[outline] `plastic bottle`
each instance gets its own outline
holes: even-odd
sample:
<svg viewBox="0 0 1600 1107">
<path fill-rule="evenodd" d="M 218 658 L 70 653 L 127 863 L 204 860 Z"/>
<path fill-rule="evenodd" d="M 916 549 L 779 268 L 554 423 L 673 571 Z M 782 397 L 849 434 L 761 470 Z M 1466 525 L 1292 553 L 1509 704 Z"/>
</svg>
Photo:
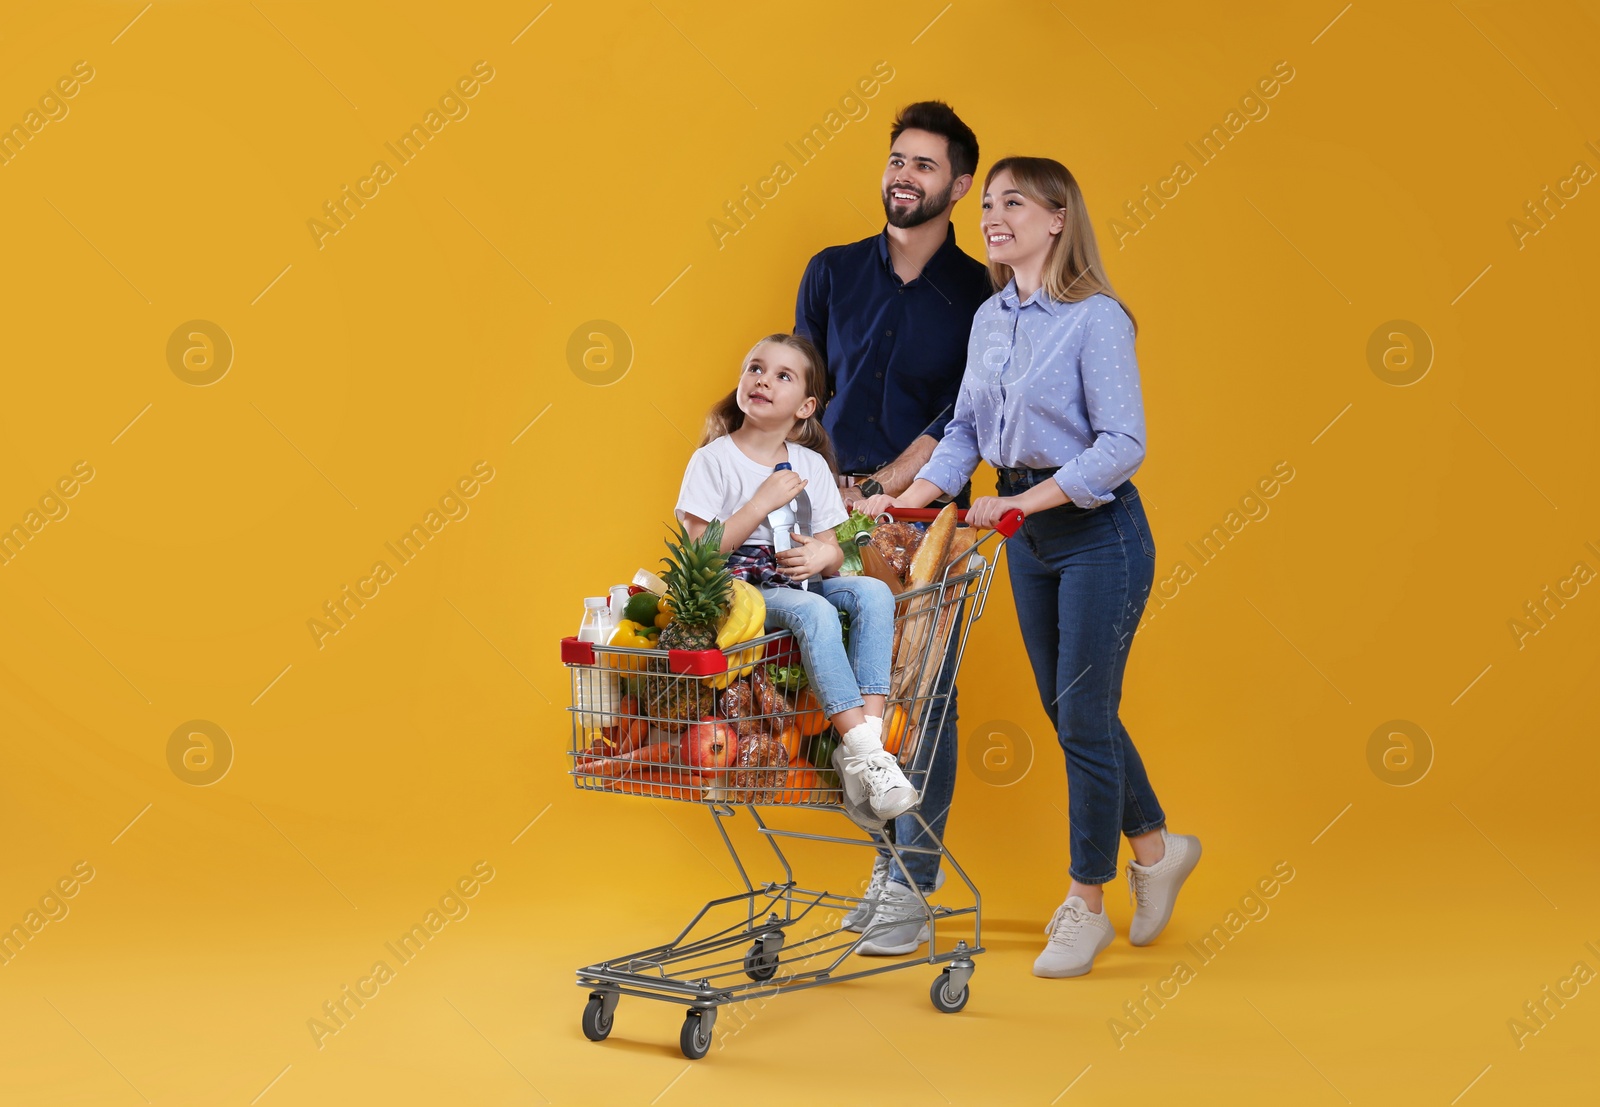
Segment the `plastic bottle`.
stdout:
<svg viewBox="0 0 1600 1107">
<path fill-rule="evenodd" d="M 575 669 L 574 703 L 579 714 L 577 725 L 584 728 L 613 726 L 613 716 L 620 698 L 617 671 L 597 666 Z M 608 596 L 586 598 L 584 616 L 577 636 L 578 640 L 598 645 L 607 645 L 614 631 L 610 616 Z M 597 655 L 597 660 L 603 660 L 603 655 Z"/>
<path fill-rule="evenodd" d="M 617 628 L 625 618 L 625 610 L 630 597 L 629 585 L 615 585 L 610 588 L 609 601 L 609 633 L 614 634 Z"/>
<path fill-rule="evenodd" d="M 794 546 L 793 534 L 797 523 L 797 502 L 792 500 L 787 504 L 783 505 L 768 514 L 767 520 L 773 534 L 773 547 L 775 553 L 787 550 Z M 774 471 L 792 470 L 792 465 L 787 461 L 774 466 Z M 799 581 L 801 588 L 808 588 L 809 581 Z"/>
<path fill-rule="evenodd" d="M 579 641 L 595 644 L 605 644 L 604 632 L 609 621 L 609 598 L 605 596 L 585 598 L 584 603 L 584 614 L 577 637 Z"/>
</svg>

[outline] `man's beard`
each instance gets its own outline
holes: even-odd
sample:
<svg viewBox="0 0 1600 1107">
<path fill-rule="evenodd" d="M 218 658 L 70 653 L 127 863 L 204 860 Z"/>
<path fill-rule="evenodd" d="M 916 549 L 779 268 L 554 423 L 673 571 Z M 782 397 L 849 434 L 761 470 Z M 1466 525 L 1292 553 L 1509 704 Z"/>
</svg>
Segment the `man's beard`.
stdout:
<svg viewBox="0 0 1600 1107">
<path fill-rule="evenodd" d="M 897 211 L 892 199 L 893 189 L 884 190 L 882 197 L 887 221 L 892 225 L 906 230 L 921 225 L 943 214 L 948 209 L 953 183 L 941 193 L 931 197 L 925 194 L 912 208 Z"/>
</svg>

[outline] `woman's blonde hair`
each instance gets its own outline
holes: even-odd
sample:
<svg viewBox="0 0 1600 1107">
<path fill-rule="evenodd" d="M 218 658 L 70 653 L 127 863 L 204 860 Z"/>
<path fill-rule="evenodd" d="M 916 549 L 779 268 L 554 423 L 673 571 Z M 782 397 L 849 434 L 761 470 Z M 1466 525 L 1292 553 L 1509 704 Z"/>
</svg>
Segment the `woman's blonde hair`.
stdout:
<svg viewBox="0 0 1600 1107">
<path fill-rule="evenodd" d="M 1042 280 L 1046 294 L 1059 302 L 1075 303 L 1101 292 L 1116 300 L 1130 318 L 1137 335 L 1137 323 L 1127 305 L 1116 295 L 1104 270 L 1084 198 L 1077 181 L 1065 166 L 1050 158 L 1016 156 L 1004 158 L 992 165 L 985 178 L 983 194 L 988 194 L 991 181 L 1002 171 L 1009 171 L 1018 191 L 1050 212 L 1065 210 L 1064 226 L 1050 246 L 1043 263 Z M 994 291 L 1001 291 L 1013 277 L 1012 267 L 991 261 L 988 266 Z"/>
<path fill-rule="evenodd" d="M 764 337 L 753 346 L 741 361 L 741 371 L 747 366 L 761 344 L 771 343 L 787 346 L 799 352 L 805 360 L 804 383 L 807 396 L 815 401 L 815 408 L 808 418 L 798 421 L 788 440 L 813 450 L 824 458 L 831 472 L 837 475 L 838 467 L 830 437 L 822 425 L 822 417 L 827 401 L 827 372 L 821 354 L 810 340 L 802 336 L 784 333 L 777 333 Z M 704 446 L 740 428 L 744 420 L 744 413 L 738 408 L 736 387 L 714 405 L 708 414 L 700 446 Z"/>
</svg>

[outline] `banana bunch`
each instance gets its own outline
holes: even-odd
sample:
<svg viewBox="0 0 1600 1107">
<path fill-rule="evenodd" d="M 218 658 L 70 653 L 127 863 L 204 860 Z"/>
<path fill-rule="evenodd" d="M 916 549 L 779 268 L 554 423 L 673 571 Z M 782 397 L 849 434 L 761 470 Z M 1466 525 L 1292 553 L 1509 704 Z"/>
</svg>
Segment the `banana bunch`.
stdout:
<svg viewBox="0 0 1600 1107">
<path fill-rule="evenodd" d="M 762 636 L 765 631 L 766 604 L 760 590 L 741 578 L 733 578 L 733 602 L 727 615 L 719 627 L 716 643 L 718 648 L 725 650 L 740 643 Z M 765 646 L 755 646 L 728 656 L 729 671 L 707 680 L 717 689 L 725 688 L 736 679 L 749 673 L 765 654 Z"/>
</svg>

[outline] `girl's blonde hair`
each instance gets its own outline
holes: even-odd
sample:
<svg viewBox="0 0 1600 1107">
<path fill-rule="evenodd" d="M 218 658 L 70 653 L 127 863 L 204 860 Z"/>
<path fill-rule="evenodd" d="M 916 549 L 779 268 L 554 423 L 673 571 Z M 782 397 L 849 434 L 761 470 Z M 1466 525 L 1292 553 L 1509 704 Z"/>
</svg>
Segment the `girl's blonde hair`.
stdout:
<svg viewBox="0 0 1600 1107">
<path fill-rule="evenodd" d="M 809 339 L 794 334 L 776 333 L 763 338 L 752 347 L 741 362 L 741 370 L 748 365 L 759 346 L 768 343 L 783 345 L 798 351 L 805 360 L 804 382 L 807 396 L 816 402 L 815 408 L 809 417 L 798 421 L 788 440 L 813 450 L 824 458 L 831 472 L 837 475 L 838 467 L 830 437 L 822 425 L 822 417 L 827 401 L 827 371 L 820 353 Z M 738 408 L 736 387 L 710 409 L 700 445 L 704 446 L 740 428 L 744 420 L 744 413 Z"/>
<path fill-rule="evenodd" d="M 1059 162 L 1048 158 L 1015 156 L 1002 159 L 989 168 L 982 193 L 988 194 L 991 181 L 1002 171 L 1009 171 L 1018 190 L 1029 199 L 1052 212 L 1066 209 L 1063 230 L 1055 236 L 1044 260 L 1042 276 L 1045 293 L 1059 302 L 1075 303 L 1101 292 L 1116 300 L 1130 318 L 1137 335 L 1137 323 L 1127 305 L 1116 295 L 1104 270 L 1082 192 L 1071 172 Z M 988 266 L 994 291 L 1001 291 L 1013 277 L 1012 267 L 991 261 Z"/>
</svg>

